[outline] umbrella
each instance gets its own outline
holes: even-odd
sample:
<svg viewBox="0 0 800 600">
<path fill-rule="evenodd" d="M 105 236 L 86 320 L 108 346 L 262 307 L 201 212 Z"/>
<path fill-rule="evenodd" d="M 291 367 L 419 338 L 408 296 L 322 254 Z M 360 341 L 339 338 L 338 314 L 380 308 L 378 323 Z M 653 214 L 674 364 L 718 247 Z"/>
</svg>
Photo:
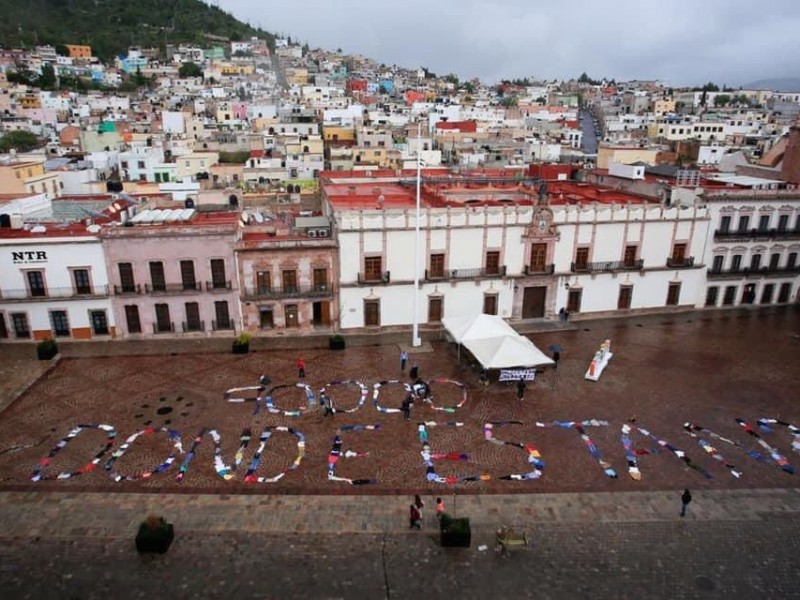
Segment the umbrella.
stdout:
<svg viewBox="0 0 800 600">
<path fill-rule="evenodd" d="M 550 344 L 552 345 L 548 346 L 548 350 L 552 352 L 556 352 L 561 353 L 562 349 L 560 345 L 558 344 Z"/>
</svg>

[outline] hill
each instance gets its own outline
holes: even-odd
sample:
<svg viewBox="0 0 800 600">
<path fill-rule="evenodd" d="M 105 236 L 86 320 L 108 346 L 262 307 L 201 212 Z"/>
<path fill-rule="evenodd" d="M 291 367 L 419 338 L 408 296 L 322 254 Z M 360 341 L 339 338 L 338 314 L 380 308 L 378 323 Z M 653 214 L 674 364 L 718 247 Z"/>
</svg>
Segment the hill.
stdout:
<svg viewBox="0 0 800 600">
<path fill-rule="evenodd" d="M 775 79 L 765 79 L 756 81 L 743 86 L 746 89 L 766 89 L 774 91 L 792 93 L 800 92 L 800 78 L 779 78 Z"/>
<path fill-rule="evenodd" d="M 236 40 L 255 36 L 266 39 L 271 48 L 274 44 L 274 35 L 241 22 L 221 9 L 197 0 L 0 0 L 0 44 L 7 47 L 29 47 L 41 44 L 90 44 L 94 54 L 104 60 L 126 52 L 129 46 L 159 47 L 163 50 L 166 44 L 191 43 L 210 44 L 206 34 Z"/>
</svg>

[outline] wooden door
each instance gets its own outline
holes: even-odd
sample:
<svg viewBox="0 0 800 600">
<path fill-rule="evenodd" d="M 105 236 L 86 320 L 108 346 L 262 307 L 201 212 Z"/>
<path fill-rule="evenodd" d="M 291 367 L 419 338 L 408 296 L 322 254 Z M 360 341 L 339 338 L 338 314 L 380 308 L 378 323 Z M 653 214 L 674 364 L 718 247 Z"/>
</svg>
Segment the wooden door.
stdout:
<svg viewBox="0 0 800 600">
<path fill-rule="evenodd" d="M 544 317 L 546 294 L 547 287 L 543 286 L 525 287 L 523 297 L 522 319 L 539 318 Z"/>
<path fill-rule="evenodd" d="M 442 317 L 442 297 L 430 297 L 428 307 L 428 323 L 437 323 L 441 321 Z"/>
<path fill-rule="evenodd" d="M 632 295 L 632 286 L 621 286 L 619 290 L 618 305 L 618 309 L 623 310 L 630 309 L 631 305 Z"/>
</svg>

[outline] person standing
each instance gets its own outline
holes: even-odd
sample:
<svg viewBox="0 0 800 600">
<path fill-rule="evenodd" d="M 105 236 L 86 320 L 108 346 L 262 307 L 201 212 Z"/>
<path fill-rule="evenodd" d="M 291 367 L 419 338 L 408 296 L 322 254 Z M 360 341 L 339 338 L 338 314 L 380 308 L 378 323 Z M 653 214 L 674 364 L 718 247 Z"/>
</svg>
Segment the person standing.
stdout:
<svg viewBox="0 0 800 600">
<path fill-rule="evenodd" d="M 323 401 L 324 411 L 324 417 L 330 416 L 333 417 L 335 413 L 332 403 L 332 399 L 322 392 L 321 399 L 322 403 Z"/>
<path fill-rule="evenodd" d="M 414 504 L 410 504 L 409 515 L 410 529 L 421 529 L 421 523 L 420 525 L 421 516 L 419 511 Z"/>
<path fill-rule="evenodd" d="M 301 379 L 305 379 L 305 363 L 303 358 L 299 357 L 297 360 L 298 377 Z"/>
<path fill-rule="evenodd" d="M 414 498 L 414 505 L 417 509 L 419 513 L 421 523 L 423 520 L 423 509 L 425 505 L 424 502 L 419 494 L 416 494 Z"/>
<path fill-rule="evenodd" d="M 684 491 L 681 497 L 681 507 L 680 516 L 685 517 L 688 505 L 692 500 L 692 495 L 688 489 L 684 489 Z"/>
<path fill-rule="evenodd" d="M 558 363 L 560 359 L 560 350 L 557 349 L 553 351 L 554 370 L 558 370 Z"/>
<path fill-rule="evenodd" d="M 437 519 L 441 521 L 442 515 L 444 514 L 445 510 L 445 506 L 443 501 L 441 497 L 437 497 L 436 502 L 436 515 Z"/>
<path fill-rule="evenodd" d="M 419 370 L 418 366 L 415 364 L 411 367 L 410 374 L 410 378 L 413 380 L 417 380 L 419 377 Z"/>
<path fill-rule="evenodd" d="M 408 355 L 406 351 L 405 350 L 401 350 L 400 356 L 400 360 L 401 372 L 404 373 L 408 359 Z"/>
<path fill-rule="evenodd" d="M 524 376 L 520 376 L 517 385 L 517 397 L 520 401 L 524 401 L 524 395 L 526 387 Z"/>
<path fill-rule="evenodd" d="M 410 421 L 411 407 L 413 403 L 413 397 L 411 393 L 408 393 L 404 399 L 402 403 L 401 407 L 405 420 Z"/>
</svg>

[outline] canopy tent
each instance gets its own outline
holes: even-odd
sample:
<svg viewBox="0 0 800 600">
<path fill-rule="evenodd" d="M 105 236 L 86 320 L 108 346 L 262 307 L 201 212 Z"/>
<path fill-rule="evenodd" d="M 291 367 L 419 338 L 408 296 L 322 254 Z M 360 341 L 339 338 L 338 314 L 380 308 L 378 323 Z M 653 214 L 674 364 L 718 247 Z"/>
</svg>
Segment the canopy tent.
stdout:
<svg viewBox="0 0 800 600">
<path fill-rule="evenodd" d="M 482 314 L 475 316 L 448 318 L 443 319 L 443 325 L 455 342 L 466 347 L 485 369 L 498 369 L 516 367 L 532 367 L 555 363 L 544 354 L 527 338 L 520 335 L 500 317 L 491 315 Z"/>
</svg>

